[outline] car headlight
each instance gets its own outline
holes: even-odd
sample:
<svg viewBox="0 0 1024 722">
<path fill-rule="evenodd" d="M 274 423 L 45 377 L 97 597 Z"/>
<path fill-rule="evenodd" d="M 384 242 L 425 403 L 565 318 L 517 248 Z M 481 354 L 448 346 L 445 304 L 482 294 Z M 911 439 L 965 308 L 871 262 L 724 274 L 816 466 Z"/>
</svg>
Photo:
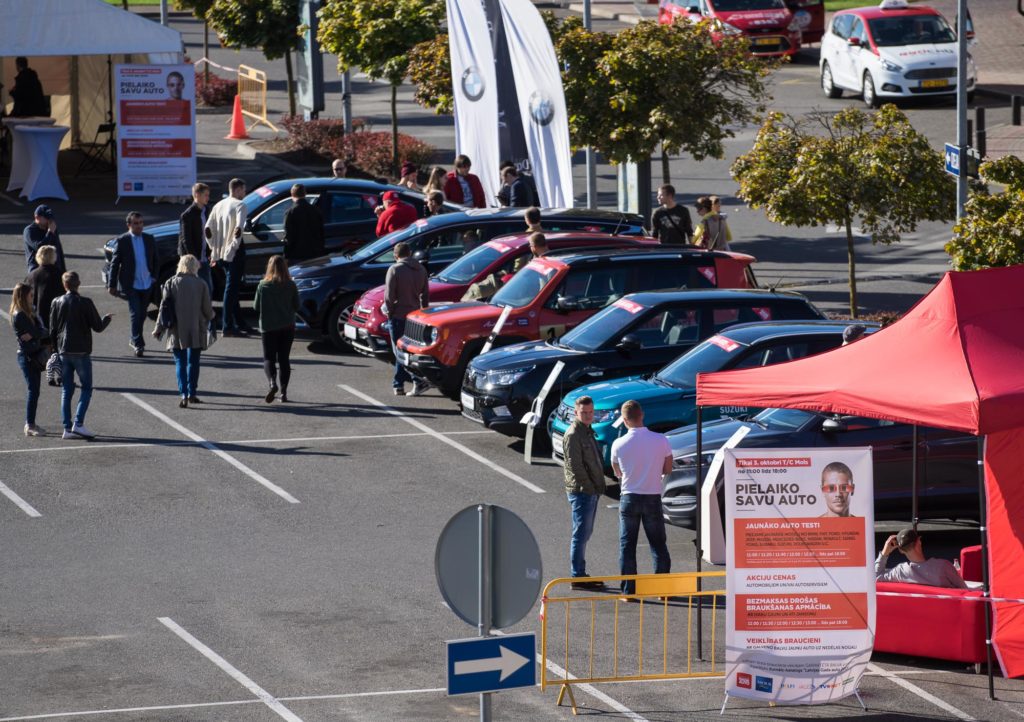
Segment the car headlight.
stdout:
<svg viewBox="0 0 1024 722">
<path fill-rule="evenodd" d="M 883 58 L 880 62 L 881 66 L 886 70 L 890 72 L 902 72 L 903 67 L 889 60 Z"/>
<path fill-rule="evenodd" d="M 430 344 L 433 344 L 437 342 L 439 337 L 439 329 L 436 327 L 431 327 L 430 332 Z"/>
<path fill-rule="evenodd" d="M 673 458 L 673 469 L 695 469 L 697 464 L 697 458 L 696 454 L 687 454 L 687 455 Z M 703 453 L 703 464 L 704 470 L 708 468 L 714 456 L 714 452 Z"/>
<path fill-rule="evenodd" d="M 310 290 L 319 287 L 322 283 L 324 279 L 316 278 L 300 278 L 295 280 L 297 289 L 302 290 Z"/>
<path fill-rule="evenodd" d="M 735 26 L 720 20 L 717 23 L 717 29 L 724 34 L 729 35 L 741 35 L 742 31 Z"/>
<path fill-rule="evenodd" d="M 619 409 L 614 408 L 612 409 L 595 409 L 593 423 L 604 423 L 613 422 L 619 414 Z"/>
<path fill-rule="evenodd" d="M 787 32 L 796 32 L 802 30 L 802 26 L 798 20 L 794 18 L 791 22 L 787 27 Z"/>
<path fill-rule="evenodd" d="M 524 376 L 535 368 L 535 366 L 529 366 L 518 368 L 487 371 L 484 375 L 485 386 L 489 388 L 496 386 L 510 386 L 514 384 Z"/>
</svg>

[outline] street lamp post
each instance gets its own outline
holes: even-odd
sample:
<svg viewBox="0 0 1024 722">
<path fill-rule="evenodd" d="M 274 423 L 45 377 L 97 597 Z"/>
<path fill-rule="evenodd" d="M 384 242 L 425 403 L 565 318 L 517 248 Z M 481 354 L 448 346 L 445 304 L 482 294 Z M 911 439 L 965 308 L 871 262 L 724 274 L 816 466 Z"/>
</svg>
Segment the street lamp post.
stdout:
<svg viewBox="0 0 1024 722">
<path fill-rule="evenodd" d="M 958 54 L 957 77 L 957 105 L 956 144 L 959 150 L 960 166 L 957 178 L 957 204 L 956 217 L 958 221 L 963 214 L 968 195 L 968 149 L 970 141 L 968 130 L 967 75 L 967 0 L 957 0 L 957 34 Z"/>
<path fill-rule="evenodd" d="M 596 209 L 598 205 L 597 199 L 596 176 L 596 161 L 594 148 L 588 145 L 586 149 L 586 178 L 587 200 L 587 207 L 591 209 Z M 590 31 L 592 27 L 591 6 L 591 0 L 584 0 L 583 24 L 586 30 Z"/>
</svg>

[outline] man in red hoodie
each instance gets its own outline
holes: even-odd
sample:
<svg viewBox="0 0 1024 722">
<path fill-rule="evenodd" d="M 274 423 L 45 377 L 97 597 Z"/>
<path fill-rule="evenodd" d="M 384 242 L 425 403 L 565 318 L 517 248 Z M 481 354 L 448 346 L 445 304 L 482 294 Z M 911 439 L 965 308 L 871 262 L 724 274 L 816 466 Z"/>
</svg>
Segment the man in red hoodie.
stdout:
<svg viewBox="0 0 1024 722">
<path fill-rule="evenodd" d="M 399 194 L 394 191 L 386 191 L 382 197 L 383 205 L 377 207 L 375 211 L 378 216 L 378 222 L 376 228 L 376 237 L 381 237 L 391 232 L 403 229 L 417 220 L 417 211 L 413 206 L 401 200 Z"/>
<path fill-rule="evenodd" d="M 460 154 L 455 159 L 454 164 L 455 170 L 450 172 L 446 176 L 443 189 L 446 199 L 452 202 L 478 208 L 485 208 L 487 205 L 484 191 L 478 176 L 469 172 L 471 165 L 470 159 L 465 155 Z"/>
</svg>

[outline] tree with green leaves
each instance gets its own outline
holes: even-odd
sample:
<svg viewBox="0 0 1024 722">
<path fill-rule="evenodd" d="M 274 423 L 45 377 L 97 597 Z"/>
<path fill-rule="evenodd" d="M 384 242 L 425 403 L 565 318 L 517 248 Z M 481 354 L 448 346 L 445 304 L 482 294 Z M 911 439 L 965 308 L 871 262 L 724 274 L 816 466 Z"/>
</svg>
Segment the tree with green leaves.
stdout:
<svg viewBox="0 0 1024 722">
<path fill-rule="evenodd" d="M 203 59 L 209 60 L 209 23 L 207 19 L 207 15 L 215 0 L 174 0 L 175 9 L 191 11 L 194 17 L 203 22 Z M 209 83 L 209 62 L 204 63 L 204 82 Z"/>
<path fill-rule="evenodd" d="M 409 57 L 408 76 L 416 87 L 414 98 L 422 107 L 433 109 L 438 115 L 451 115 L 454 110 L 454 99 L 451 69 L 449 38 L 448 33 L 441 33 L 430 39 L 419 43 L 410 50 Z"/>
<path fill-rule="evenodd" d="M 755 208 L 763 207 L 770 220 L 788 225 L 811 226 L 834 224 L 845 230 L 848 254 L 850 315 L 856 319 L 858 311 L 853 227 L 857 222 L 875 243 L 889 244 L 900 241 L 900 234 L 914 231 L 920 221 L 950 221 L 955 217 L 956 182 L 944 172 L 943 155 L 931 147 L 927 138 L 914 129 L 905 115 L 890 103 L 872 114 L 851 107 L 833 115 L 820 112 L 802 121 L 776 112 L 765 119 L 752 149 L 733 163 L 732 176 L 740 185 L 739 196 Z"/>
<path fill-rule="evenodd" d="M 982 188 L 971 194 L 961 217 L 954 227 L 952 240 L 944 248 L 952 258 L 956 270 L 974 270 L 983 268 L 1015 265 L 1024 263 L 1024 161 L 1013 155 L 981 164 L 979 171 L 983 181 L 1004 185 L 1005 189 L 1000 193 L 989 194 Z"/>
<path fill-rule="evenodd" d="M 290 115 L 296 115 L 295 87 L 291 51 L 301 48 L 300 23 L 298 1 L 294 0 L 214 0 L 205 13 L 205 18 L 215 30 L 225 46 L 232 48 L 260 48 L 267 59 L 272 61 L 284 57 L 286 63 L 287 87 Z"/>
<path fill-rule="evenodd" d="M 391 85 L 391 102 L 393 173 L 398 174 L 398 135 L 397 90 L 408 73 L 410 53 L 417 44 L 436 37 L 445 13 L 444 0 L 327 0 L 320 12 L 319 40 L 325 50 L 338 56 L 339 71 L 357 67 L 372 79 L 384 78 Z"/>
</svg>

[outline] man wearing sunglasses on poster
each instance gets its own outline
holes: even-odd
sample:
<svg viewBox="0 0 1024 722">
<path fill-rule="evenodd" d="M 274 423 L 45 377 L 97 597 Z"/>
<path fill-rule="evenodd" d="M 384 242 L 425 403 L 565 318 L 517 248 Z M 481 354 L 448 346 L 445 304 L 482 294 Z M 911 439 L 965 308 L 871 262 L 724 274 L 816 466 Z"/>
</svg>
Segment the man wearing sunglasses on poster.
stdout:
<svg viewBox="0 0 1024 722">
<path fill-rule="evenodd" d="M 822 472 L 821 491 L 827 510 L 821 517 L 851 517 L 850 508 L 851 497 L 854 492 L 853 474 L 849 467 L 841 462 L 832 462 L 825 467 Z"/>
</svg>

